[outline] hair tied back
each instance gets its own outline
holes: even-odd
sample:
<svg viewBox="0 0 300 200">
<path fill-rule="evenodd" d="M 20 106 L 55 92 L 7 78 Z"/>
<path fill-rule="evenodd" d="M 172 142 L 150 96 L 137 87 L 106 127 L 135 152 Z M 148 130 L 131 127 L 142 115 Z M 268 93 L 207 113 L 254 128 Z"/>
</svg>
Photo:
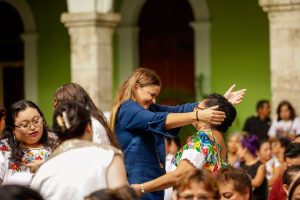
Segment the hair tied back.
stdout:
<svg viewBox="0 0 300 200">
<path fill-rule="evenodd" d="M 71 126 L 67 117 L 66 111 L 64 111 L 63 110 L 62 115 L 58 115 L 56 118 L 56 120 L 59 126 L 61 127 L 63 133 L 67 128 L 68 130 Z"/>
</svg>

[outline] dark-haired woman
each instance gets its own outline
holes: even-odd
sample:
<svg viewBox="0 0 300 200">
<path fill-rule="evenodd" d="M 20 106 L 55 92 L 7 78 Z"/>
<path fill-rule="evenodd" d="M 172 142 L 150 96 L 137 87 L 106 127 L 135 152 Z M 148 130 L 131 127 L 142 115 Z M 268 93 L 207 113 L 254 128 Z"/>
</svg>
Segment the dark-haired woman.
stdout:
<svg viewBox="0 0 300 200">
<path fill-rule="evenodd" d="M 29 186 L 34 175 L 33 168 L 39 163 L 46 159 L 52 151 L 57 145 L 57 138 L 54 134 L 47 131 L 47 126 L 43 114 L 37 105 L 30 101 L 22 100 L 11 105 L 6 114 L 6 127 L 4 131 L 4 138 L 0 142 L 0 181 L 3 184 L 16 184 Z"/>
<path fill-rule="evenodd" d="M 292 139 L 297 135 L 300 134 L 300 119 L 296 117 L 296 113 L 294 108 L 293 107 L 290 102 L 286 101 L 281 101 L 283 102 L 280 102 L 277 108 L 277 120 L 274 120 L 269 130 L 268 134 L 271 138 L 275 139 L 276 138 L 286 137 Z"/>
<path fill-rule="evenodd" d="M 140 193 L 150 192 L 167 188 L 172 186 L 184 175 L 190 171 L 197 169 L 206 169 L 210 171 L 215 175 L 219 169 L 227 166 L 227 160 L 226 147 L 224 142 L 222 133 L 226 132 L 229 127 L 230 127 L 236 116 L 236 110 L 230 102 L 221 95 L 217 94 L 213 94 L 208 96 L 205 100 L 200 103 L 199 109 L 205 109 L 215 105 L 219 105 L 218 110 L 223 111 L 226 115 L 225 120 L 219 125 L 212 125 L 202 122 L 198 122 L 194 125 L 198 130 L 191 139 L 174 157 L 171 164 L 171 168 L 172 172 L 166 174 L 156 179 L 140 184 L 133 185 L 137 192 Z"/>
<path fill-rule="evenodd" d="M 127 184 L 127 180 L 123 158 L 121 151 L 109 145 L 100 145 L 92 142 L 93 134 L 91 124 L 91 120 L 89 112 L 84 105 L 76 101 L 67 101 L 59 105 L 55 111 L 53 117 L 53 125 L 52 129 L 63 143 L 58 147 L 55 150 L 42 166 L 38 170 L 32 182 L 32 187 L 38 191 L 48 200 L 81 200 L 92 192 L 105 188 L 116 188 Z"/>
</svg>

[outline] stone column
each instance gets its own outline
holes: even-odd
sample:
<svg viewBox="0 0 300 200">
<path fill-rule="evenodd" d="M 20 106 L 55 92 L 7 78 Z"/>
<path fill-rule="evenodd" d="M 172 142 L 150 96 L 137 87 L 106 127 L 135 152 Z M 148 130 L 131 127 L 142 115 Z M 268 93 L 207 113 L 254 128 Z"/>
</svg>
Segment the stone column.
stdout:
<svg viewBox="0 0 300 200">
<path fill-rule="evenodd" d="M 275 110 L 281 100 L 289 100 L 295 107 L 299 115 L 300 107 L 300 89 L 299 85 L 300 75 L 300 0 L 259 0 L 260 5 L 268 14 L 270 25 L 270 42 L 271 76 L 271 83 L 273 115 L 275 114 Z"/>
<path fill-rule="evenodd" d="M 34 102 L 38 102 L 38 98 L 37 96 L 38 90 L 38 86 L 37 65 L 37 45 L 38 35 L 35 33 L 25 33 L 21 35 L 21 37 L 24 42 L 24 54 L 25 52 L 24 59 L 24 71 L 25 95 L 25 99 L 30 100 Z"/>
<path fill-rule="evenodd" d="M 112 101 L 112 80 L 113 76 L 112 72 L 113 68 L 112 57 L 112 40 L 113 32 L 117 24 L 121 19 L 119 14 L 109 12 L 107 13 L 99 12 L 95 10 L 87 12 L 87 8 L 81 13 L 78 7 L 75 13 L 63 13 L 61 17 L 62 21 L 68 29 L 71 40 L 71 80 L 81 85 L 86 89 L 97 106 L 104 111 L 108 111 L 111 109 Z"/>
<path fill-rule="evenodd" d="M 211 24 L 209 20 L 204 20 L 200 21 L 196 21 L 191 23 L 191 25 L 194 30 L 194 42 L 195 48 L 194 46 L 195 75 L 195 79 L 196 99 L 198 100 L 202 100 L 204 96 L 210 94 L 211 90 L 211 57 L 210 46 L 211 42 L 210 37 Z"/>
</svg>

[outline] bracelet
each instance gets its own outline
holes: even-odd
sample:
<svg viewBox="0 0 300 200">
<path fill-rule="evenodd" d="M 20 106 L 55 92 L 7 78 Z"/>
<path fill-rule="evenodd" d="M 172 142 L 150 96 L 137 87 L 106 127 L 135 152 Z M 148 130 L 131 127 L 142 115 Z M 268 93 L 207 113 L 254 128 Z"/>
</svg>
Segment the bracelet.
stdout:
<svg viewBox="0 0 300 200">
<path fill-rule="evenodd" d="M 140 184 L 140 189 L 141 193 L 145 193 L 145 191 L 144 184 Z"/>
<path fill-rule="evenodd" d="M 199 120 L 198 115 L 198 111 L 200 110 L 196 110 L 196 118 L 198 122 Z"/>
</svg>

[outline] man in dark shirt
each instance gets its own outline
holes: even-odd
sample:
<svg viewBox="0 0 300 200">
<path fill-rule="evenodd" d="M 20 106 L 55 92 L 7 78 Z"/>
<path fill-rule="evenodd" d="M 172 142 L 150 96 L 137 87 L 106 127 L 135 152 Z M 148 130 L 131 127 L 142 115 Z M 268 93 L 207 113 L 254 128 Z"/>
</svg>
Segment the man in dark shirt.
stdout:
<svg viewBox="0 0 300 200">
<path fill-rule="evenodd" d="M 257 103 L 256 108 L 257 116 L 253 116 L 247 119 L 244 125 L 243 130 L 249 133 L 249 134 L 253 134 L 258 136 L 260 140 L 268 139 L 268 131 L 270 127 L 271 123 L 270 116 L 269 118 L 270 112 L 270 105 L 268 100 L 261 100 Z"/>
</svg>

